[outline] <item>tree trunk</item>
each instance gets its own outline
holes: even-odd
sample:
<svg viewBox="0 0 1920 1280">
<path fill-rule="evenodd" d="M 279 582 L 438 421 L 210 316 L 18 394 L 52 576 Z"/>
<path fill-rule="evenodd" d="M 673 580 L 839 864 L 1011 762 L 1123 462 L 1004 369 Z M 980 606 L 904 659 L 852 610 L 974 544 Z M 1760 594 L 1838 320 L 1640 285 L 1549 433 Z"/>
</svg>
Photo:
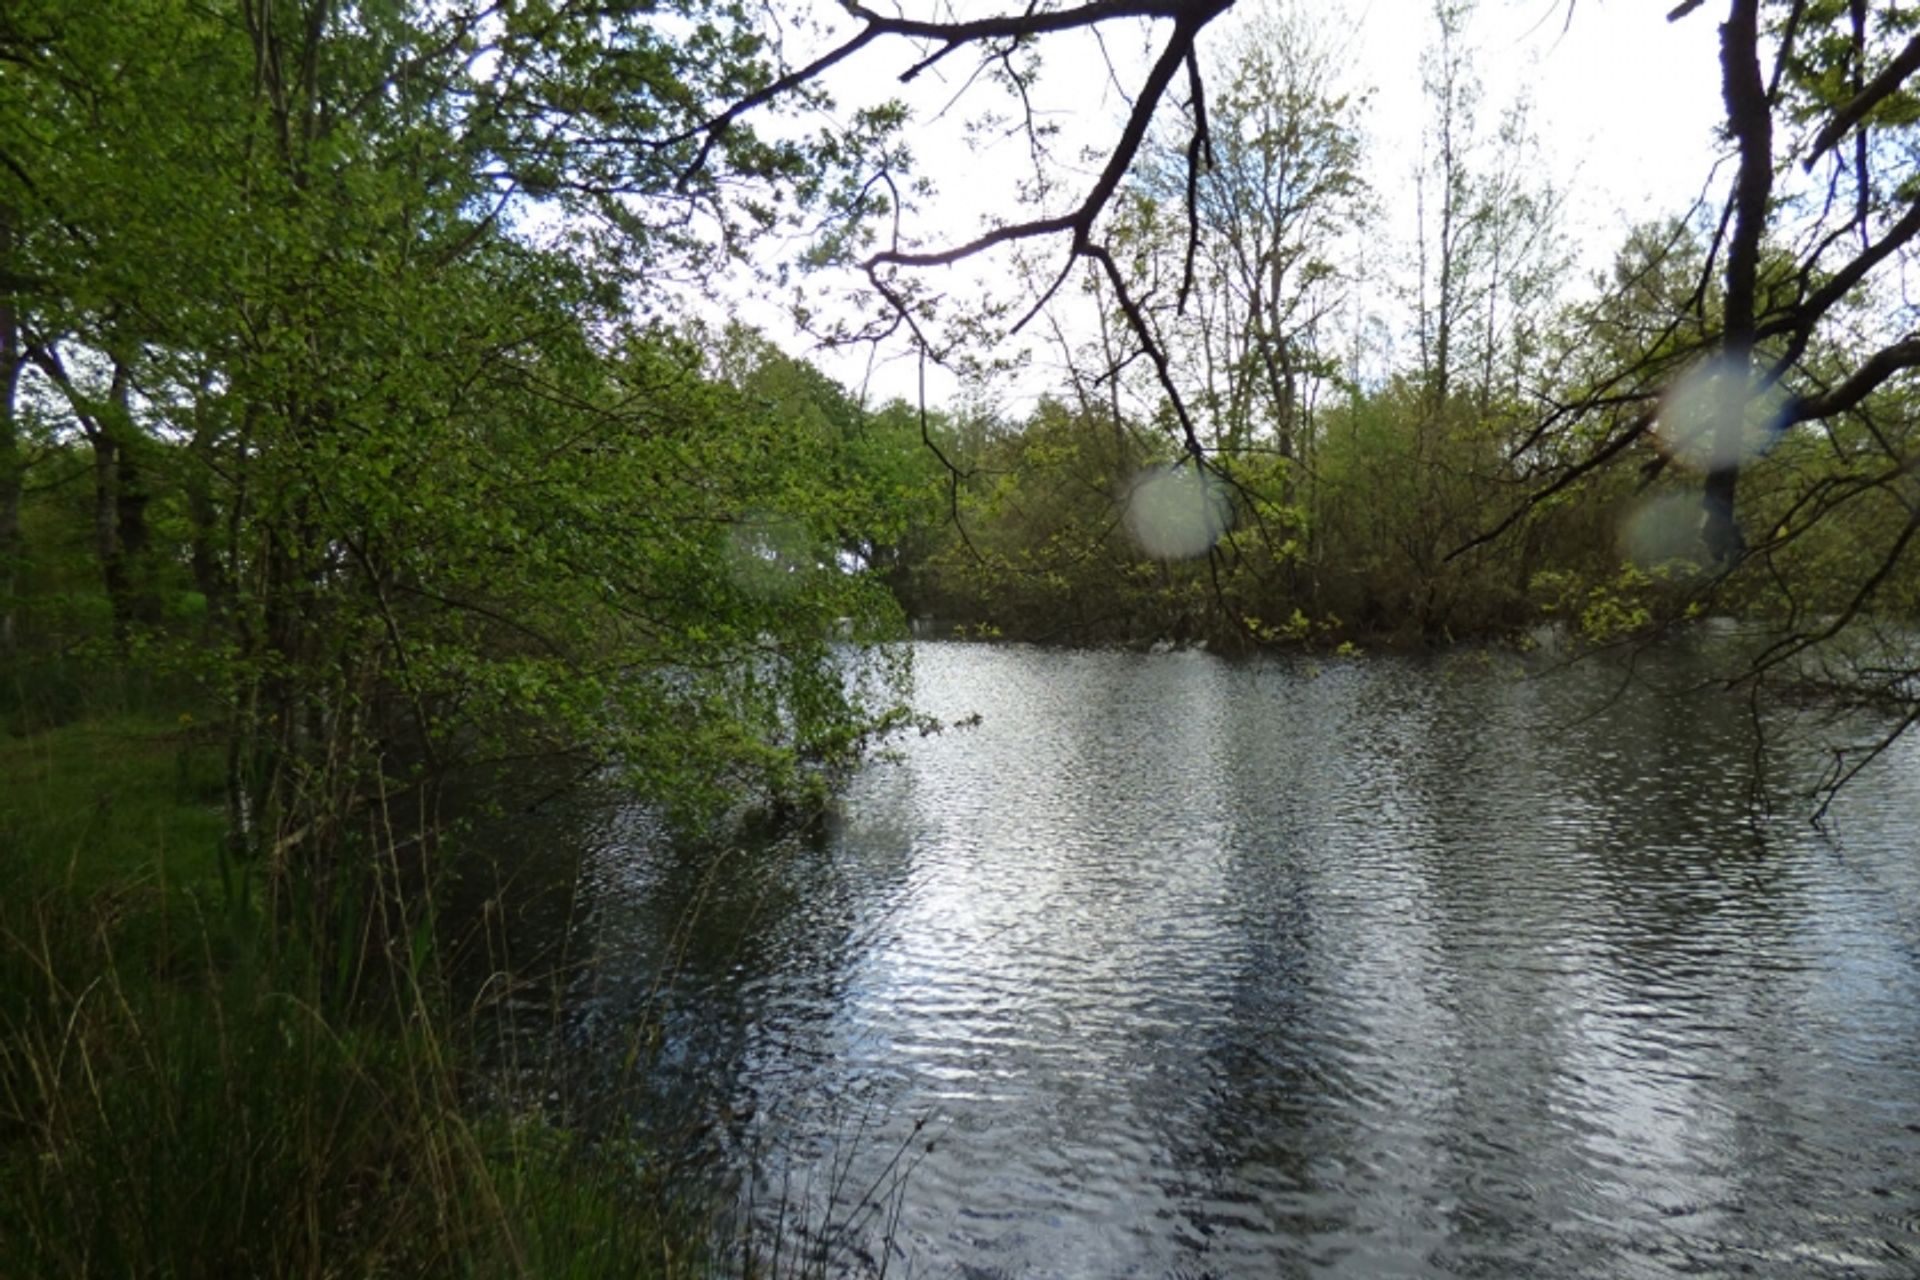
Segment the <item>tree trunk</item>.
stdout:
<svg viewBox="0 0 1920 1280">
<path fill-rule="evenodd" d="M 1733 0 L 1728 19 L 1720 28 L 1724 95 L 1730 132 L 1738 145 L 1739 165 L 1733 193 L 1733 221 L 1727 252 L 1724 345 L 1725 377 L 1732 391 L 1721 399 L 1715 431 L 1714 463 L 1705 480 L 1703 536 L 1708 549 L 1721 564 L 1733 561 L 1744 549 L 1744 541 L 1734 513 L 1756 328 L 1757 269 L 1772 181 L 1771 120 L 1758 53 L 1758 0 Z"/>
<path fill-rule="evenodd" d="M 146 512 L 148 497 L 134 452 L 140 444 L 131 411 L 132 370 L 129 362 L 116 354 L 107 400 L 103 403 L 85 393 L 72 379 L 55 347 L 42 343 L 31 348 L 31 357 L 63 396 L 93 450 L 94 507 L 93 518 L 95 551 L 112 612 L 115 640 L 124 641 L 134 620 L 153 620 L 152 594 L 136 581 L 134 561 L 143 555 L 148 543 Z"/>
<path fill-rule="evenodd" d="M 139 444 L 131 413 L 131 370 L 129 362 L 116 356 L 107 406 L 96 418 L 93 444 L 95 457 L 95 540 L 113 616 L 116 640 L 125 641 L 133 624 L 150 624 L 158 619 L 151 584 L 144 581 L 146 551 L 149 539 L 145 512 L 149 500 L 137 453 Z"/>
<path fill-rule="evenodd" d="M 129 623 L 125 567 L 119 548 L 116 492 L 117 466 L 117 444 L 114 436 L 97 428 L 90 433 L 93 463 L 93 538 L 96 560 L 112 612 L 115 640 L 125 640 Z"/>
</svg>

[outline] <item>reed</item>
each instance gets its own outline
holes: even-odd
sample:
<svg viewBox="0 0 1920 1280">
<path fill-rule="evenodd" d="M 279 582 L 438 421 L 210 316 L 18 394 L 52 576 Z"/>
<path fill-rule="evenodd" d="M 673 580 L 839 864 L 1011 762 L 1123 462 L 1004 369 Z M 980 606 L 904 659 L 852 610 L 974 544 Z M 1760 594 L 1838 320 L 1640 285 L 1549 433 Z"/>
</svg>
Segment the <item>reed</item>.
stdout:
<svg viewBox="0 0 1920 1280">
<path fill-rule="evenodd" d="M 0 1276 L 275 1276 L 668 1277 L 706 1273 L 701 1225 L 648 1178 L 645 1153 L 626 1143 L 584 1140 L 551 1118 L 477 1086 L 466 1026 L 445 1008 L 431 950 L 408 954 L 379 1008 L 341 1004 L 309 948 L 262 945 L 269 924 L 222 885 L 218 860 L 218 753 L 185 723 L 83 722 L 0 746 L 0 843 L 10 854 L 0 873 Z"/>
</svg>

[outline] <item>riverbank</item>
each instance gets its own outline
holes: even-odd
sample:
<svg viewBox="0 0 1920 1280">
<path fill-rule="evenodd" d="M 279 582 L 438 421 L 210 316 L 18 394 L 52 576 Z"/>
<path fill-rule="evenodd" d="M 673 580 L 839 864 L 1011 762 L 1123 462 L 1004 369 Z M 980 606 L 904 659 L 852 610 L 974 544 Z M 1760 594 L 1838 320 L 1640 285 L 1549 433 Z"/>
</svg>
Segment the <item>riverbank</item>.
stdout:
<svg viewBox="0 0 1920 1280">
<path fill-rule="evenodd" d="M 636 1152 L 601 1139 L 589 1146 L 537 1111 L 494 1100 L 473 1085 L 468 1028 L 441 1002 L 430 956 L 418 956 L 379 1006 L 339 1001 L 300 949 L 267 946 L 261 910 L 233 869 L 220 866 L 222 751 L 187 715 L 90 719 L 0 744 L 0 1004 L 0 1276 L 245 1275 L 679 1276 L 702 1273 L 699 1226 L 667 1209 L 665 1189 L 649 1183 Z"/>
</svg>

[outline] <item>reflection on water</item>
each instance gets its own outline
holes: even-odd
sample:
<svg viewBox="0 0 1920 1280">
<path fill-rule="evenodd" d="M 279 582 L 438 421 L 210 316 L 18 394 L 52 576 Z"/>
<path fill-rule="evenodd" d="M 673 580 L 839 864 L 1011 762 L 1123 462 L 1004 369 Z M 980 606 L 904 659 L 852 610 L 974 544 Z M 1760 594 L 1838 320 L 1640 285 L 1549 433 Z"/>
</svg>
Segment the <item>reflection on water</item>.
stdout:
<svg viewBox="0 0 1920 1280">
<path fill-rule="evenodd" d="M 1812 832 L 1796 799 L 1771 822 L 1748 816 L 1753 728 L 1742 705 L 1635 692 L 1599 709 L 1605 673 L 1523 680 L 1506 662 L 1231 663 L 1209 658 L 926 644 L 917 655 L 924 709 L 949 720 L 980 712 L 980 727 L 917 741 L 864 772 L 824 833 L 749 852 L 674 851 L 636 814 L 604 806 L 579 828 L 591 855 L 579 926 L 597 962 L 561 1022 L 583 1058 L 612 1055 L 630 1027 L 657 1028 L 644 1057 L 661 1113 L 761 1209 L 778 1201 L 838 1224 L 869 1188 L 898 1222 L 857 1219 L 835 1269 L 890 1263 L 891 1274 L 1089 1277 L 1191 1275 L 1915 1276 L 1920 1263 L 1920 752 L 1907 748 L 1842 798 L 1839 841 Z"/>
</svg>

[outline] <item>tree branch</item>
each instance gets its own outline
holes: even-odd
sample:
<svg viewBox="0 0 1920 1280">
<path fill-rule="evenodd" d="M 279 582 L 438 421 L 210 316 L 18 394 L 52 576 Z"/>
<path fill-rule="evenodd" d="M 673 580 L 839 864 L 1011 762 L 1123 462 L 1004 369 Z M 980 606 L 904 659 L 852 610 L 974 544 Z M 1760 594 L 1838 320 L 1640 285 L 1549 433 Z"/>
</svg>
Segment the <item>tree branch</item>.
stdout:
<svg viewBox="0 0 1920 1280">
<path fill-rule="evenodd" d="M 1855 407 L 1894 374 L 1920 365 L 1920 335 L 1911 335 L 1874 353 L 1845 381 L 1823 393 L 1799 400 L 1788 409 L 1787 424 L 1825 419 Z"/>
<path fill-rule="evenodd" d="M 1804 164 L 1809 171 L 1823 154 L 1832 148 L 1871 111 L 1899 88 L 1905 80 L 1920 68 L 1920 35 L 1916 35 L 1883 71 L 1866 84 L 1848 103 L 1844 104 L 1816 137 Z"/>
</svg>

